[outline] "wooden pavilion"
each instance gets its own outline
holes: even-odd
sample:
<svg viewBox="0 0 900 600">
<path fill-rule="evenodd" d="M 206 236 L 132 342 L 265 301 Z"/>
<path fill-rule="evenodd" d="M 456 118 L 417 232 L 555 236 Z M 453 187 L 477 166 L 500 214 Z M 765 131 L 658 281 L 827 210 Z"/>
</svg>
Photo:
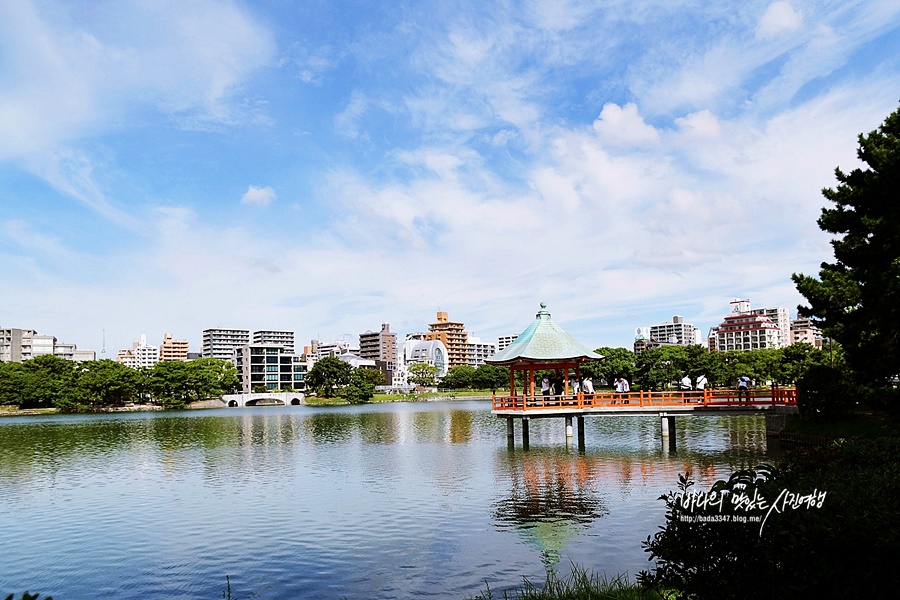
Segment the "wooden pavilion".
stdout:
<svg viewBox="0 0 900 600">
<path fill-rule="evenodd" d="M 581 382 L 581 365 L 586 362 L 602 360 L 603 356 L 592 351 L 577 341 L 552 320 L 546 304 L 542 302 L 535 319 L 508 347 L 485 360 L 489 364 L 510 367 L 510 392 L 508 398 L 504 398 L 502 409 L 513 410 L 524 410 L 526 406 L 548 403 L 558 407 L 577 403 L 582 395 L 573 393 L 570 372 L 575 381 Z M 556 383 L 559 388 L 552 393 L 536 396 L 535 372 L 550 370 L 557 372 Z M 524 389 L 516 390 L 516 375 L 519 371 L 523 375 Z M 567 417 L 567 435 L 571 437 L 571 417 Z M 527 421 L 523 419 L 523 435 L 527 437 Z M 508 419 L 509 436 L 512 436 L 512 419 Z"/>
<path fill-rule="evenodd" d="M 543 302 L 534 322 L 517 337 L 515 341 L 503 350 L 484 360 L 490 364 L 510 367 L 510 399 L 515 403 L 517 397 L 524 403 L 529 399 L 535 399 L 535 371 L 552 370 L 563 373 L 560 377 L 563 386 L 551 395 L 558 399 L 573 396 L 569 374 L 574 371 L 574 379 L 580 382 L 580 367 L 583 362 L 602 360 L 602 356 L 590 350 L 577 341 L 552 320 Z M 517 395 L 515 376 L 517 372 L 523 373 L 524 389 Z"/>
</svg>

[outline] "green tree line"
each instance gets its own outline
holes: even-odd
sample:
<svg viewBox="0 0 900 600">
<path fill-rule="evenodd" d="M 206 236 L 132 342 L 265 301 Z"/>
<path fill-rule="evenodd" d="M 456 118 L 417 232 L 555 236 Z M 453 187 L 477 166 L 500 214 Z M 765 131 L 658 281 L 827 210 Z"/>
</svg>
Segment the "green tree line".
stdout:
<svg viewBox="0 0 900 600">
<path fill-rule="evenodd" d="M 0 363 L 0 405 L 16 405 L 21 408 L 55 408 L 68 412 L 90 411 L 107 407 L 120 406 L 129 402 L 156 402 L 167 408 L 182 408 L 190 402 L 218 396 L 235 391 L 240 387 L 236 370 L 229 362 L 216 359 L 202 359 L 184 362 L 178 361 L 159 362 L 153 368 L 135 369 L 109 359 L 77 363 L 51 355 L 36 357 L 22 363 Z"/>
</svg>

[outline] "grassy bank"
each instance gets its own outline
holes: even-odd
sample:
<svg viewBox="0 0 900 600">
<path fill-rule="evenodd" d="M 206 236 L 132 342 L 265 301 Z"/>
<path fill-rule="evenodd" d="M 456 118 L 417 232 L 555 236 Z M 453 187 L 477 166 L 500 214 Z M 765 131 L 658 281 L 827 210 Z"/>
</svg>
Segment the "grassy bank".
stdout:
<svg viewBox="0 0 900 600">
<path fill-rule="evenodd" d="M 569 576 L 561 578 L 551 573 L 541 586 L 536 586 L 526 579 L 521 589 L 511 591 L 505 591 L 500 595 L 496 595 L 487 585 L 485 591 L 470 600 L 492 600 L 496 597 L 507 600 L 654 600 L 676 598 L 676 595 L 631 583 L 624 574 L 611 579 L 602 573 L 596 573 L 574 565 L 573 570 Z"/>
</svg>

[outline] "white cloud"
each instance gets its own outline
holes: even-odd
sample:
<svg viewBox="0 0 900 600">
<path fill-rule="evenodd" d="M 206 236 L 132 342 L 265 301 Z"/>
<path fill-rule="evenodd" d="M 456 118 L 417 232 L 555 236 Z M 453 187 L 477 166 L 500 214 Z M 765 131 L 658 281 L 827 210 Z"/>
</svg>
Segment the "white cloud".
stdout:
<svg viewBox="0 0 900 600">
<path fill-rule="evenodd" d="M 244 204 L 251 204 L 261 206 L 268 206 L 276 197 L 276 193 L 274 189 L 270 187 L 258 187 L 250 185 L 247 191 L 242 195 L 241 202 Z"/>
<path fill-rule="evenodd" d="M 645 123 L 634 103 L 628 103 L 623 108 L 613 103 L 606 103 L 603 108 L 598 118 L 594 121 L 593 128 L 604 140 L 616 143 L 639 145 L 654 144 L 659 143 L 659 134 L 653 127 Z"/>
<path fill-rule="evenodd" d="M 756 35 L 762 38 L 769 38 L 798 30 L 802 25 L 803 19 L 802 14 L 793 7 L 790 2 L 779 0 L 770 4 L 761 17 L 757 26 Z"/>
</svg>

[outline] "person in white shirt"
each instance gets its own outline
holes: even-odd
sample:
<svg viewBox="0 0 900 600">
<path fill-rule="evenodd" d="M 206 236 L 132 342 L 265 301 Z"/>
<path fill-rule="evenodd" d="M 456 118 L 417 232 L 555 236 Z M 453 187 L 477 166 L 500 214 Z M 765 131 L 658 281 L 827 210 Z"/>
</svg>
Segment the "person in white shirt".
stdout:
<svg viewBox="0 0 900 600">
<path fill-rule="evenodd" d="M 697 379 L 696 384 L 696 389 L 702 391 L 708 383 L 707 379 L 705 375 L 701 374 Z"/>
<path fill-rule="evenodd" d="M 584 378 L 582 385 L 583 392 L 586 400 L 593 400 L 594 390 L 591 377 L 589 376 Z"/>
</svg>

